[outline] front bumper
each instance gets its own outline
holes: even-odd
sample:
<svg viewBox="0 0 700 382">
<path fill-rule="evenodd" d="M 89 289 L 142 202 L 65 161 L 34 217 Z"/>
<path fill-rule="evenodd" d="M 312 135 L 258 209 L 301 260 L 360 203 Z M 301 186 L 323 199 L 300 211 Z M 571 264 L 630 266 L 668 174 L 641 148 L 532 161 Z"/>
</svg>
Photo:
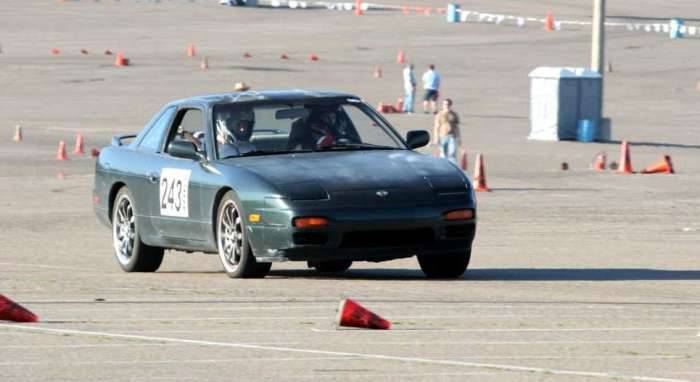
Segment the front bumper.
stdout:
<svg viewBox="0 0 700 382">
<path fill-rule="evenodd" d="M 442 206 L 433 206 L 407 209 L 355 209 L 351 211 L 336 211 L 332 213 L 317 211 L 301 212 L 297 211 L 293 216 L 323 216 L 329 219 L 329 225 L 322 228 L 308 228 L 257 226 L 253 230 L 257 239 L 255 254 L 259 261 L 320 261 L 331 260 L 382 261 L 417 255 L 436 255 L 460 252 L 465 253 L 470 250 L 476 229 L 476 219 L 456 221 L 444 221 L 443 214 L 450 207 Z"/>
</svg>

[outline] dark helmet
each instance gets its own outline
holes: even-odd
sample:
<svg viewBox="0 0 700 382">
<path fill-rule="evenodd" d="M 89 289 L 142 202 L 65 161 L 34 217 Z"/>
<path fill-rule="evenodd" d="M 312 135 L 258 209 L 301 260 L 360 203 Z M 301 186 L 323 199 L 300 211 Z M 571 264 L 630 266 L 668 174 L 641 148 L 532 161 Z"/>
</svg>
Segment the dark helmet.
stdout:
<svg viewBox="0 0 700 382">
<path fill-rule="evenodd" d="M 255 116 L 253 111 L 249 109 L 245 109 L 233 112 L 231 117 L 226 119 L 225 123 L 221 123 L 217 124 L 217 135 L 223 138 L 221 139 L 228 143 L 234 143 L 240 141 L 247 141 L 251 138 L 255 121 Z"/>
</svg>

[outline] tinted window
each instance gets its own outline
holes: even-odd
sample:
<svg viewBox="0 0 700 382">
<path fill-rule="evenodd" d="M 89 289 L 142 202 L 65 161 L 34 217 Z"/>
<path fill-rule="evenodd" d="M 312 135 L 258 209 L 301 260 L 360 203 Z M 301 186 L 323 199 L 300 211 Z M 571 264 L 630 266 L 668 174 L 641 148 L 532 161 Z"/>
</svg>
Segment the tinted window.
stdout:
<svg viewBox="0 0 700 382">
<path fill-rule="evenodd" d="M 160 144 L 175 111 L 174 106 L 165 110 L 158 119 L 154 122 L 141 143 L 139 147 L 146 150 L 155 152 L 160 149 Z"/>
</svg>

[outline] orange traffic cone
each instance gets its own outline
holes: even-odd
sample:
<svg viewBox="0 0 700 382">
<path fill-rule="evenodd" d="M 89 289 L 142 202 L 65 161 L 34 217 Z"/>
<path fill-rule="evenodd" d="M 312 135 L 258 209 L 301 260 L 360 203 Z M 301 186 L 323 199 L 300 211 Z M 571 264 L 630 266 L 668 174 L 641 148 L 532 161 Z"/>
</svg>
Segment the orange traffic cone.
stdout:
<svg viewBox="0 0 700 382">
<path fill-rule="evenodd" d="M 107 49 L 104 51 L 104 55 L 111 55 L 113 54 L 111 50 Z"/>
<path fill-rule="evenodd" d="M 18 304 L 6 297 L 0 294 L 0 320 L 19 322 L 37 322 L 39 319 L 35 314 Z"/>
<path fill-rule="evenodd" d="M 398 55 L 397 53 L 396 63 L 399 64 L 405 64 L 405 55 L 403 51 L 404 50 L 399 50 Z"/>
<path fill-rule="evenodd" d="M 245 58 L 252 58 L 252 56 L 249 52 L 245 52 L 243 56 Z"/>
<path fill-rule="evenodd" d="M 99 149 L 95 148 L 91 148 L 90 152 L 90 156 L 93 158 L 94 158 L 98 157 L 100 153 Z"/>
<path fill-rule="evenodd" d="M 283 53 L 280 57 L 280 59 L 287 60 L 289 59 L 289 56 L 285 53 Z"/>
<path fill-rule="evenodd" d="M 468 171 L 468 160 L 467 151 L 464 149 L 460 149 L 460 169 L 463 171 Z"/>
<path fill-rule="evenodd" d="M 385 330 L 390 329 L 391 323 L 374 313 L 363 307 L 353 300 L 348 298 L 341 301 L 339 307 L 338 315 L 336 320 L 337 326 L 353 327 L 369 329 L 380 329 Z"/>
<path fill-rule="evenodd" d="M 478 192 L 489 192 L 491 191 L 487 184 L 486 180 L 486 176 L 484 168 L 484 164 L 483 157 L 481 153 L 477 154 L 475 168 L 474 181 L 476 184 L 474 189 Z"/>
<path fill-rule="evenodd" d="M 21 125 L 16 125 L 15 128 L 15 132 L 13 137 L 13 141 L 18 142 L 22 141 L 22 129 Z"/>
<path fill-rule="evenodd" d="M 318 61 L 319 59 L 319 57 L 315 54 L 311 53 L 313 54 L 310 54 L 309 59 L 312 61 Z"/>
<path fill-rule="evenodd" d="M 56 48 L 52 48 L 50 52 L 51 52 L 52 55 L 59 55 L 61 53 L 60 49 Z"/>
<path fill-rule="evenodd" d="M 546 31 L 550 32 L 554 31 L 554 19 L 553 15 L 551 11 L 548 11 L 545 18 L 545 24 L 544 26 Z"/>
<path fill-rule="evenodd" d="M 123 56 L 125 55 L 121 52 L 117 54 L 114 65 L 118 67 L 128 66 L 129 64 L 129 60 Z"/>
<path fill-rule="evenodd" d="M 62 139 L 59 143 L 56 160 L 61 160 L 61 161 L 65 160 L 69 160 L 68 159 L 66 152 L 65 143 Z"/>
<path fill-rule="evenodd" d="M 82 134 L 78 133 L 76 136 L 75 145 L 73 152 L 74 154 L 78 154 L 80 155 L 84 154 L 84 138 Z"/>
<path fill-rule="evenodd" d="M 381 67 L 377 65 L 374 70 L 374 77 L 377 78 L 382 78 L 382 71 Z"/>
<path fill-rule="evenodd" d="M 606 154 L 605 152 L 601 152 L 597 154 L 595 161 L 593 165 L 593 169 L 597 171 L 604 171 L 606 168 L 606 163 L 607 159 Z"/>
<path fill-rule="evenodd" d="M 620 165 L 617 171 L 620 173 L 630 174 L 634 173 L 632 169 L 631 160 L 628 142 L 626 140 L 622 142 L 621 149 Z"/>
<path fill-rule="evenodd" d="M 84 49 L 80 49 L 81 54 L 87 55 L 89 53 L 86 49 L 82 48 Z"/>
<path fill-rule="evenodd" d="M 189 43 L 187 49 L 187 56 L 190 57 L 195 57 L 196 55 L 196 51 L 195 46 L 193 43 Z"/>
<path fill-rule="evenodd" d="M 659 173 L 674 174 L 675 172 L 669 155 L 663 155 L 661 161 L 657 163 L 642 170 L 640 174 L 650 174 Z"/>
<path fill-rule="evenodd" d="M 354 10 L 354 14 L 357 16 L 361 16 L 363 15 L 362 6 L 362 0 L 356 0 L 355 3 Z"/>
<path fill-rule="evenodd" d="M 201 62 L 200 67 L 202 70 L 206 70 L 209 68 L 208 57 L 206 56 L 204 56 Z"/>
</svg>

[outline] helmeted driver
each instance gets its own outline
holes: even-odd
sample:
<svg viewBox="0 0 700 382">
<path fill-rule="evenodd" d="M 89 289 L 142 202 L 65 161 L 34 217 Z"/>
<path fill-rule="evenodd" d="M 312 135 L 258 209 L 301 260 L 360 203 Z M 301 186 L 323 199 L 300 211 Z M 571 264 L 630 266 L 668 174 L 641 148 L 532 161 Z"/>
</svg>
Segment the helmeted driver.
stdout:
<svg viewBox="0 0 700 382">
<path fill-rule="evenodd" d="M 252 110 L 243 110 L 232 113 L 232 116 L 224 120 L 217 120 L 217 133 L 216 137 L 218 145 L 218 152 L 220 158 L 232 156 L 238 156 L 255 150 L 255 146 L 250 141 L 253 131 L 255 120 L 254 114 Z"/>
</svg>

